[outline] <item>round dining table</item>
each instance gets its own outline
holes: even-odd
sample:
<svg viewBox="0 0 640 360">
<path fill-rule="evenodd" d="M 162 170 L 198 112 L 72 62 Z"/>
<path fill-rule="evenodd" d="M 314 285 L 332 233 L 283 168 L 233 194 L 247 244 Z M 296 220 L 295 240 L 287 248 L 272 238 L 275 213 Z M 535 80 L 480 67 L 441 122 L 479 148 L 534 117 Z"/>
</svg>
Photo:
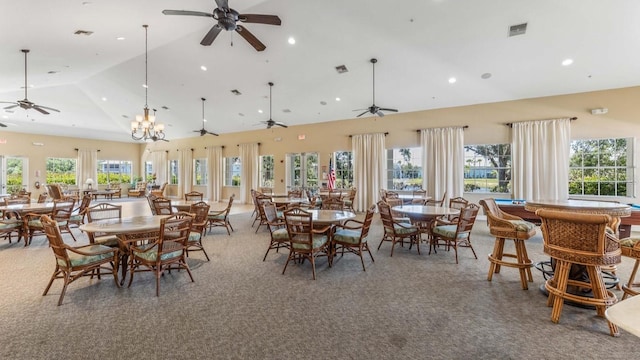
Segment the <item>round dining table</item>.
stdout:
<svg viewBox="0 0 640 360">
<path fill-rule="evenodd" d="M 186 211 L 186 212 L 190 211 L 191 205 L 202 201 L 200 200 L 171 200 L 171 206 L 175 208 L 179 211 Z M 225 205 L 218 202 L 212 201 L 203 201 L 205 202 L 212 208 L 219 205 Z"/>
<path fill-rule="evenodd" d="M 391 210 L 394 212 L 400 213 L 408 217 L 413 222 L 432 222 L 435 218 L 443 216 L 453 216 L 457 215 L 461 212 L 457 209 L 436 206 L 422 205 L 402 205 L 400 206 L 394 206 Z"/>
<path fill-rule="evenodd" d="M 356 218 L 356 214 L 350 211 L 336 210 L 309 209 L 311 210 L 304 210 L 312 214 L 312 219 L 313 223 L 318 224 L 339 224 L 345 221 Z"/>
</svg>

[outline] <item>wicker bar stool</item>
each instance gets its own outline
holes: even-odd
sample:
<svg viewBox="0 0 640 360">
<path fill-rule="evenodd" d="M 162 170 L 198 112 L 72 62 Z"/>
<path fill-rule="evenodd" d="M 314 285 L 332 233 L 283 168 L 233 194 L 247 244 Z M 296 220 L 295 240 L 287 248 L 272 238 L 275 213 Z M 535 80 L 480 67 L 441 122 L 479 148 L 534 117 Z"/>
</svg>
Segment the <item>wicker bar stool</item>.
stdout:
<svg viewBox="0 0 640 360">
<path fill-rule="evenodd" d="M 523 290 L 528 290 L 528 282 L 534 282 L 531 271 L 532 263 L 528 256 L 524 240 L 525 241 L 536 234 L 535 225 L 516 216 L 508 214 L 500 210 L 493 198 L 480 200 L 480 203 L 485 211 L 489 225 L 490 233 L 496 237 L 493 252 L 487 257 L 490 262 L 490 266 L 487 280 L 491 281 L 494 273 L 499 273 L 502 266 L 517 268 L 520 274 L 521 284 Z M 515 246 L 515 254 L 508 253 L 504 253 L 504 245 L 506 239 L 513 239 Z M 515 261 L 507 261 L 503 260 L 504 257 L 516 259 Z"/>
<path fill-rule="evenodd" d="M 621 262 L 620 242 L 612 232 L 607 231 L 607 226 L 611 220 L 610 216 L 603 214 L 590 214 L 540 209 L 535 212 L 542 220 L 541 228 L 543 233 L 544 243 L 544 253 L 556 260 L 554 276 L 545 282 L 545 287 L 549 293 L 547 306 L 553 306 L 551 317 L 552 322 L 558 323 L 565 300 L 591 306 L 595 306 L 598 316 L 604 317 L 606 308 L 617 302 L 616 296 L 605 288 L 600 267 L 618 264 Z M 607 320 L 611 336 L 619 336 L 618 327 Z M 590 289 L 593 297 L 588 296 L 584 289 Z"/>
<path fill-rule="evenodd" d="M 640 288 L 640 283 L 636 283 L 635 279 L 638 270 L 640 266 L 640 237 L 630 237 L 628 238 L 620 239 L 621 251 L 622 255 L 628 257 L 635 259 L 635 263 L 633 268 L 628 282 L 622 285 L 622 289 L 624 293 L 623 300 L 630 296 L 634 296 L 640 294 L 640 292 L 633 288 Z"/>
</svg>

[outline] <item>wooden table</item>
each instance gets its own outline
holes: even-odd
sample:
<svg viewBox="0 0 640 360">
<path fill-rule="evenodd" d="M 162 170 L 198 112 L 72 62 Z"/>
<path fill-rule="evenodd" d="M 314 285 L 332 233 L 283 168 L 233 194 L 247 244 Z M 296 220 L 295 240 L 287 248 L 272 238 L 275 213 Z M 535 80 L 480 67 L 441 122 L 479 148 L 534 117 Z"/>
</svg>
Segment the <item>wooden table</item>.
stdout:
<svg viewBox="0 0 640 360">
<path fill-rule="evenodd" d="M 356 214 L 350 211 L 334 210 L 309 209 L 311 210 L 304 210 L 312 214 L 312 220 L 314 224 L 323 224 L 321 225 L 330 224 L 338 224 L 348 220 L 356 218 Z"/>
<path fill-rule="evenodd" d="M 175 208 L 179 211 L 186 211 L 186 212 L 190 211 L 190 209 L 191 205 L 200 202 L 200 200 L 171 200 L 171 206 Z M 205 202 L 209 205 L 211 210 L 214 206 L 215 206 L 222 203 L 211 201 L 203 201 Z"/>
<path fill-rule="evenodd" d="M 128 254 L 128 242 L 137 240 L 125 240 L 129 236 L 139 234 L 159 233 L 162 219 L 170 215 L 150 215 L 146 216 L 141 216 L 125 217 L 118 219 L 109 219 L 80 225 L 78 229 L 90 233 L 100 232 L 101 233 L 117 235 L 119 239 L 122 257 L 121 276 L 121 284 L 123 284 L 126 275 Z"/>
<path fill-rule="evenodd" d="M 22 215 L 28 213 L 40 213 L 44 214 L 49 213 L 53 210 L 54 202 L 49 202 L 47 203 L 39 203 L 17 204 L 5 206 L 0 206 L 0 212 L 9 211 L 15 211 Z"/>
<path fill-rule="evenodd" d="M 272 198 L 272 201 L 276 206 L 287 205 L 295 204 L 308 203 L 308 199 L 306 198 Z"/>
<path fill-rule="evenodd" d="M 436 217 L 457 215 L 461 212 L 457 209 L 454 209 L 445 207 L 422 205 L 403 205 L 401 206 L 396 206 L 392 208 L 392 211 L 400 213 L 410 218 L 412 222 L 429 222 L 433 221 Z"/>
<path fill-rule="evenodd" d="M 111 190 L 98 190 L 94 191 L 88 193 L 92 196 L 93 196 L 94 200 L 97 200 L 98 196 L 104 196 L 105 200 L 106 199 L 112 200 L 115 193 L 115 191 Z"/>
<path fill-rule="evenodd" d="M 635 296 L 621 301 L 611 306 L 605 311 L 605 315 L 608 320 L 617 325 L 624 330 L 629 332 L 634 335 L 640 337 L 640 296 Z"/>
</svg>

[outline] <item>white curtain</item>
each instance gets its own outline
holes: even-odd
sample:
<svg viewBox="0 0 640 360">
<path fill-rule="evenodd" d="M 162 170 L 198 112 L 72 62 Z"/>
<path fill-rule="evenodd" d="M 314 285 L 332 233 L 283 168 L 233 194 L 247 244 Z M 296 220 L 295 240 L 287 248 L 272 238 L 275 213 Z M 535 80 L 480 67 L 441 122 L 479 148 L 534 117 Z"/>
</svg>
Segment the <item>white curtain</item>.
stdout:
<svg viewBox="0 0 640 360">
<path fill-rule="evenodd" d="M 423 172 L 423 187 L 429 195 L 437 199 L 441 199 L 446 193 L 445 204 L 448 204 L 448 199 L 454 197 L 462 196 L 464 189 L 464 129 L 461 127 L 448 127 L 444 128 L 438 128 L 424 129 L 420 131 L 420 141 L 422 150 Z"/>
<path fill-rule="evenodd" d="M 87 179 L 93 179 L 93 187 L 97 189 L 97 150 L 93 149 L 78 149 L 78 154 L 76 171 L 77 175 L 77 182 L 78 188 L 84 188 Z"/>
<path fill-rule="evenodd" d="M 512 178 L 513 194 L 516 199 L 533 200 L 564 200 L 568 198 L 569 161 L 570 153 L 570 118 L 512 123 Z"/>
<path fill-rule="evenodd" d="M 223 181 L 223 158 L 222 154 L 223 148 L 220 146 L 207 146 L 207 166 L 208 176 L 207 181 L 208 197 L 209 201 L 219 201 L 221 197 L 221 192 Z"/>
<path fill-rule="evenodd" d="M 252 202 L 251 193 L 251 189 L 257 189 L 259 184 L 259 145 L 256 143 L 252 143 L 248 144 L 239 144 L 239 156 L 241 164 L 240 198 L 240 203 L 246 204 Z"/>
<path fill-rule="evenodd" d="M 168 181 L 167 169 L 168 167 L 168 159 L 167 152 L 164 150 L 160 151 L 156 151 L 152 152 L 152 159 L 151 157 L 152 164 L 152 168 L 156 176 L 156 183 L 161 185 Z M 146 174 L 143 174 L 143 180 L 146 176 Z"/>
<path fill-rule="evenodd" d="M 184 197 L 184 194 L 190 192 L 192 188 L 193 166 L 193 149 L 188 148 L 178 150 L 179 154 L 179 161 L 178 163 L 179 169 L 178 173 L 179 175 L 177 193 L 177 197 L 181 199 Z"/>
<path fill-rule="evenodd" d="M 387 175 L 385 165 L 386 161 L 385 140 L 385 135 L 381 133 L 352 135 L 352 148 L 354 172 L 354 183 L 357 190 L 354 205 L 355 211 L 365 211 L 373 204 L 377 203 L 380 189 L 386 185 Z"/>
</svg>

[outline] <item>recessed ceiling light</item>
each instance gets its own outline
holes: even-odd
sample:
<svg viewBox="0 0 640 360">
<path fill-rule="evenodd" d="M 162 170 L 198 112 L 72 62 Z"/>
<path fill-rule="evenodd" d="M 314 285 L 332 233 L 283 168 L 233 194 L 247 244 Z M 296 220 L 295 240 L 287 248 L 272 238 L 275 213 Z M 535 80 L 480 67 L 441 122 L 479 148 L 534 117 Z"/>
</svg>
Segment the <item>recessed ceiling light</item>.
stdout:
<svg viewBox="0 0 640 360">
<path fill-rule="evenodd" d="M 200 69 L 203 71 L 207 71 L 207 67 L 203 65 L 199 67 L 201 68 Z"/>
<path fill-rule="evenodd" d="M 573 63 L 573 59 L 568 58 L 568 59 L 563 60 L 562 63 L 563 66 L 568 66 L 572 64 Z"/>
<path fill-rule="evenodd" d="M 4 115 L 1 117 L 4 119 L 8 119 L 8 116 Z"/>
<path fill-rule="evenodd" d="M 102 97 L 102 101 L 105 101 L 106 103 L 107 99 L 106 97 Z"/>
<path fill-rule="evenodd" d="M 448 82 L 451 84 L 456 83 L 457 79 L 454 77 L 452 77 L 448 79 Z"/>
<path fill-rule="evenodd" d="M 296 42 L 295 38 L 291 37 L 288 38 L 288 43 L 292 45 L 296 43 Z"/>
<path fill-rule="evenodd" d="M 144 88 L 148 88 L 147 84 L 142 84 L 143 89 Z"/>
<path fill-rule="evenodd" d="M 125 40 L 125 37 L 119 36 L 121 37 L 117 37 L 116 40 L 123 41 L 121 40 Z"/>
<path fill-rule="evenodd" d="M 203 119 L 203 122 L 207 122 L 207 120 L 205 119 Z"/>
<path fill-rule="evenodd" d="M 263 112 L 263 110 L 259 109 L 258 112 L 262 114 Z"/>
<path fill-rule="evenodd" d="M 340 97 L 336 97 L 335 100 L 337 101 L 341 101 L 341 98 Z"/>
</svg>

